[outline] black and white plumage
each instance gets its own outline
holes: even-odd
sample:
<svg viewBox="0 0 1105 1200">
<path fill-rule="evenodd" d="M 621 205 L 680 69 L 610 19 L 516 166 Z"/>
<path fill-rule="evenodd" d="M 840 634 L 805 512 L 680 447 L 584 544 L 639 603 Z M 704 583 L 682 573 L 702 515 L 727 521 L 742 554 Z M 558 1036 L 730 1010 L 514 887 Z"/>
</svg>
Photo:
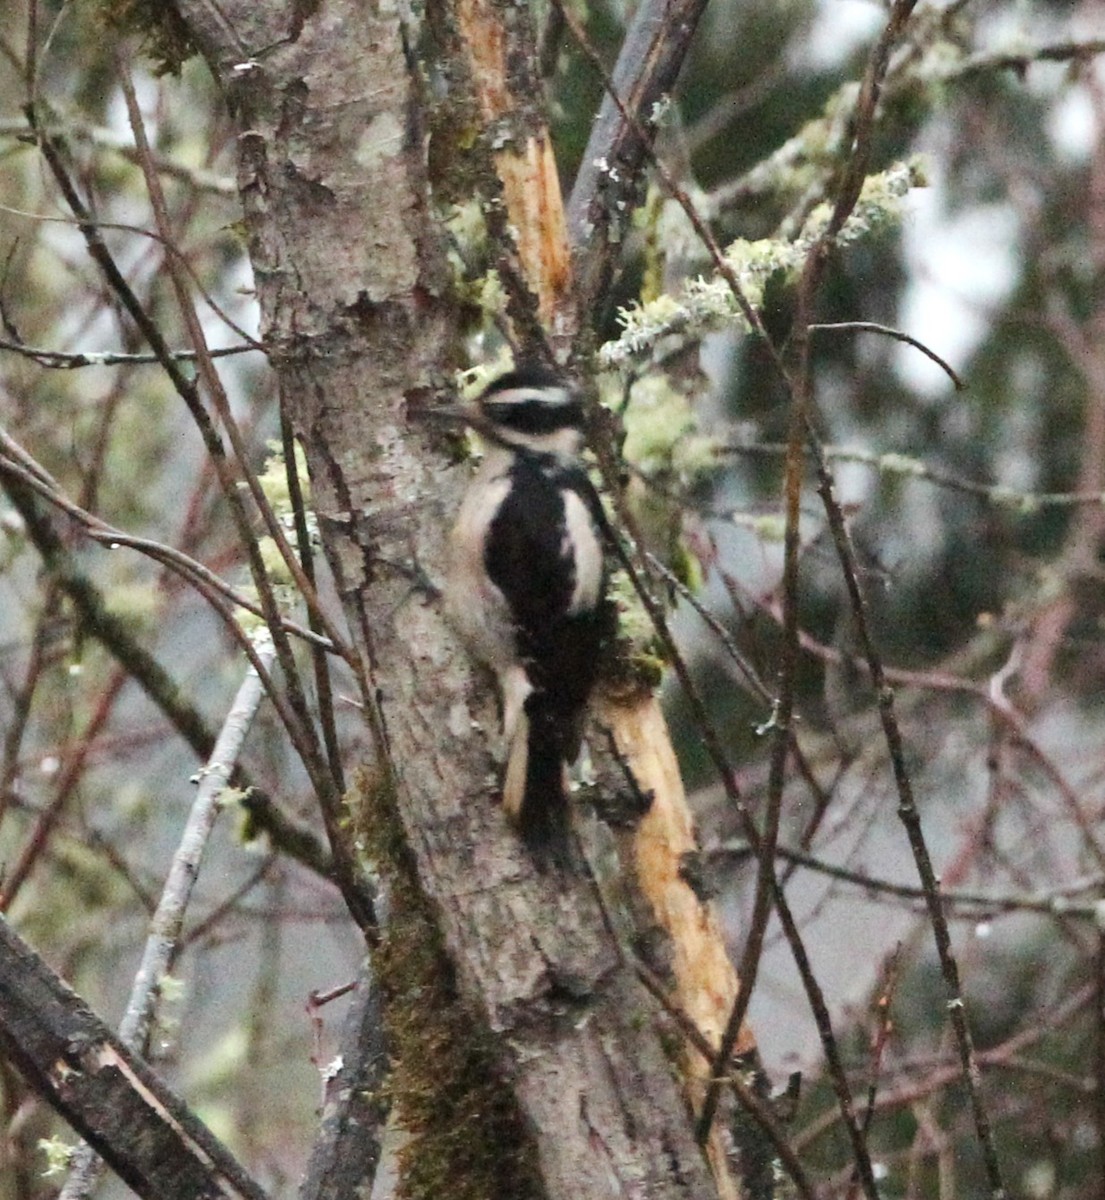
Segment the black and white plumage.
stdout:
<svg viewBox="0 0 1105 1200">
<path fill-rule="evenodd" d="M 607 599 L 601 506 L 579 457 L 583 442 L 583 411 L 579 396 L 559 377 L 540 369 L 512 371 L 493 382 L 478 400 L 478 419 L 485 435 L 486 454 L 462 504 L 452 536 L 447 602 L 452 619 L 474 656 L 496 672 L 502 696 L 507 763 L 503 787 L 503 803 L 538 862 L 570 863 L 567 766 L 578 754 L 583 713 L 596 676 L 602 643 L 612 629 L 612 608 Z"/>
</svg>

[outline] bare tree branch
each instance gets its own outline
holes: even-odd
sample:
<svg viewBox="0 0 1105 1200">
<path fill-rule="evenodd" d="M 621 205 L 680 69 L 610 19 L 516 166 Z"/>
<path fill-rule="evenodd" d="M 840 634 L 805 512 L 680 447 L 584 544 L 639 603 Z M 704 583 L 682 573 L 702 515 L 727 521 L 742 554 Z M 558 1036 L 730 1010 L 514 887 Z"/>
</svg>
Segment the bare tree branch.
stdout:
<svg viewBox="0 0 1105 1200">
<path fill-rule="evenodd" d="M 133 1055 L 16 933 L 6 921 L 0 918 L 0 1046 L 26 1079 L 144 1200 L 195 1200 L 198 1196 L 232 1200 L 265 1200 L 265 1194 L 212 1134 L 139 1057 Z"/>
<path fill-rule="evenodd" d="M 941 368 L 950 378 L 957 391 L 963 390 L 965 385 L 950 365 L 934 351 L 918 339 L 902 331 L 878 323 L 861 321 L 846 321 L 848 322 L 816 323 L 809 327 L 811 333 L 830 332 L 874 332 L 910 345 L 918 350 Z"/>
<path fill-rule="evenodd" d="M 222 794 L 229 782 L 249 729 L 264 693 L 259 673 L 249 668 L 228 712 L 207 766 L 201 773 L 198 790 L 151 922 L 143 953 L 119 1031 L 119 1040 L 128 1050 L 144 1055 L 161 994 L 162 985 L 176 954 L 185 912 L 198 876 L 201 860 L 220 808 Z M 103 1162 L 87 1142 L 74 1151 L 69 1176 L 60 1194 L 61 1200 L 82 1200 L 90 1194 L 101 1173 Z M 276 655 L 267 630 L 253 638 L 258 656 L 267 669 Z"/>
<path fill-rule="evenodd" d="M 224 580 L 195 559 L 163 543 L 125 533 L 76 505 L 59 490 L 54 480 L 41 478 L 36 471 L 37 464 L 0 428 L 0 472 L 36 493 L 79 523 L 90 538 L 110 548 L 128 547 L 146 555 L 179 574 L 194 587 L 205 586 L 231 603 L 259 617 L 265 616 L 262 606 Z M 334 650 L 331 639 L 280 616 L 277 621 L 278 626 L 325 650 Z"/>
<path fill-rule="evenodd" d="M 127 353 L 107 351 L 66 352 L 25 345 L 7 338 L 0 338 L 0 349 L 28 358 L 47 368 L 69 370 L 90 367 L 122 366 L 156 364 L 160 362 L 159 356 L 150 352 L 140 353 Z M 230 357 L 261 350 L 258 346 L 245 345 L 210 349 L 209 353 L 212 358 Z M 196 360 L 196 352 L 188 350 L 169 351 L 171 360 L 177 362 L 190 362 Z"/>
<path fill-rule="evenodd" d="M 641 170 L 660 123 L 707 0 L 645 0 L 638 5 L 628 28 L 600 110 L 594 122 L 567 205 L 568 231 L 572 246 L 575 287 L 581 311 L 589 311 L 607 289 L 613 265 L 621 250 L 622 238 L 642 187 Z M 627 111 L 635 120 L 626 119 Z"/>
<path fill-rule="evenodd" d="M 60 123 L 49 123 L 46 128 L 50 135 L 74 141 L 86 141 L 96 148 L 114 152 L 129 162 L 137 163 L 139 156 L 135 146 L 116 130 L 72 119 Z M 192 167 L 163 155 L 156 155 L 155 160 L 158 171 L 165 176 L 178 180 L 199 191 L 232 198 L 237 196 L 236 185 L 232 177 L 210 170 Z M 33 140 L 34 134 L 25 120 L 0 121 L 0 136 L 19 141 Z"/>
<path fill-rule="evenodd" d="M 370 962 L 364 963 L 343 1032 L 338 1058 L 328 1067 L 321 1127 L 299 1193 L 299 1200 L 346 1200 L 370 1194 L 382 1151 L 382 1125 L 388 1110 L 384 1089 L 388 1068 L 388 1057 L 384 1039 L 382 998 Z"/>
</svg>

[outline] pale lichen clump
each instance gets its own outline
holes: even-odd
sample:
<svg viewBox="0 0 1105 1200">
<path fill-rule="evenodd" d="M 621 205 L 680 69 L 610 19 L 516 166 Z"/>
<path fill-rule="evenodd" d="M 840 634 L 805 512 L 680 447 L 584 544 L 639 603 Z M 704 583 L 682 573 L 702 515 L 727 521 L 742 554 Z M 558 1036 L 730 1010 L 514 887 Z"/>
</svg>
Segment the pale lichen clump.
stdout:
<svg viewBox="0 0 1105 1200">
<path fill-rule="evenodd" d="M 449 236 L 446 250 L 452 284 L 457 300 L 475 308 L 486 323 L 492 323 L 506 311 L 506 297 L 498 270 L 488 264 L 493 248 L 490 240 L 483 206 L 477 199 L 451 205 L 443 221 Z"/>
<path fill-rule="evenodd" d="M 623 495 L 644 545 L 635 548 L 649 553 L 692 591 L 700 584 L 700 567 L 687 550 L 684 535 L 685 496 L 708 479 L 717 470 L 719 439 L 701 429 L 698 412 L 686 393 L 663 372 L 655 371 L 633 382 L 626 397 L 614 376 L 605 377 L 601 391 L 603 404 L 619 414 L 624 438 L 620 452 L 627 469 Z M 625 658 L 647 674 L 659 673 L 661 665 L 653 623 L 627 574 L 618 570 L 611 583 L 611 594 L 619 612 L 619 633 L 626 650 Z"/>
<path fill-rule="evenodd" d="M 689 280 L 676 296 L 662 295 L 647 303 L 622 309 L 619 316 L 624 332 L 599 350 L 599 364 L 609 369 L 623 368 L 651 353 L 658 344 L 676 336 L 684 340 L 694 340 L 712 331 L 727 327 L 748 331 L 749 325 L 738 304 L 728 280 L 719 274 Z M 778 272 L 788 276 L 798 271 L 812 247 L 823 237 L 831 216 L 831 206 L 823 203 L 812 210 L 799 236 L 791 241 L 772 239 L 734 241 L 724 252 L 725 262 L 735 277 L 748 304 L 755 309 L 762 308 L 767 281 Z M 853 211 L 833 240 L 838 248 L 895 226 L 901 219 L 902 201 L 911 188 L 924 185 L 924 171 L 916 159 L 867 178 Z"/>
<path fill-rule="evenodd" d="M 270 453 L 258 478 L 261 488 L 289 541 L 295 543 L 295 521 L 290 484 L 283 451 L 277 443 L 269 442 Z M 271 536 L 258 537 L 258 550 L 278 605 L 285 614 L 292 613 L 301 601 L 299 588 L 281 552 Z M 305 456 L 298 444 L 295 450 L 296 472 L 305 510 L 305 517 L 308 533 L 313 543 L 318 541 L 317 517 L 310 505 L 311 491 Z M 239 608 L 236 615 L 239 624 L 250 636 L 265 624 L 264 619 L 251 611 Z M 238 589 L 253 602 L 258 600 L 257 589 L 252 583 Z"/>
<path fill-rule="evenodd" d="M 661 372 L 655 372 L 634 381 L 622 413 L 624 434 L 623 455 L 633 470 L 650 478 L 663 477 L 667 482 L 689 487 L 714 470 L 717 464 L 717 439 L 700 431 L 697 414 L 688 397 Z M 612 407 L 609 386 L 604 400 Z"/>
<path fill-rule="evenodd" d="M 42 1178 L 47 1179 L 58 1178 L 68 1173 L 76 1147 L 57 1136 L 47 1138 L 40 1138 L 38 1142 L 38 1149 L 45 1159 L 45 1164 L 42 1171 Z"/>
</svg>

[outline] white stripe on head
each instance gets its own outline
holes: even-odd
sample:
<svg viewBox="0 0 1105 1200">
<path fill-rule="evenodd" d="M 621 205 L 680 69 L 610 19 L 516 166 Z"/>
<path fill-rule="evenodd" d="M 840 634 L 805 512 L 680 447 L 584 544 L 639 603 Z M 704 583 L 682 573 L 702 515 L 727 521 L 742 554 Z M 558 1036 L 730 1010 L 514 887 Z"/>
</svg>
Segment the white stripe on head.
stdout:
<svg viewBox="0 0 1105 1200">
<path fill-rule="evenodd" d="M 583 416 L 580 396 L 569 386 L 555 376 L 532 378 L 513 371 L 490 384 L 478 401 L 480 409 L 492 426 L 497 437 L 508 444 L 544 453 L 577 455 L 583 446 Z"/>
</svg>

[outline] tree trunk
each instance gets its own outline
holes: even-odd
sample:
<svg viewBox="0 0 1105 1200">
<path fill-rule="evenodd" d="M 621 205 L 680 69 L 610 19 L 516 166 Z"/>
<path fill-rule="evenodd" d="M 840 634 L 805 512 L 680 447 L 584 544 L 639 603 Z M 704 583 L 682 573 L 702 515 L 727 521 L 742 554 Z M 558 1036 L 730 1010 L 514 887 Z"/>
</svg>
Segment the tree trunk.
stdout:
<svg viewBox="0 0 1105 1200">
<path fill-rule="evenodd" d="M 317 5 L 179 0 L 177 7 L 223 86 L 239 128 L 239 178 L 267 348 L 310 464 L 320 528 L 351 628 L 371 672 L 370 703 L 378 701 L 376 764 L 356 794 L 355 821 L 392 887 L 392 928 L 434 942 L 425 924 L 404 925 L 402 910 L 422 907 L 448 954 L 437 982 L 476 1023 L 434 1033 L 431 1013 L 422 1050 L 432 1056 L 439 1035 L 495 1033 L 479 1069 L 489 1069 L 516 1109 L 518 1183 L 505 1178 L 495 1194 L 520 1195 L 523 1188 L 552 1197 L 709 1196 L 717 1194 L 690 1129 L 686 1105 L 661 1039 L 666 1020 L 618 951 L 597 896 L 585 882 L 538 875 L 504 822 L 485 734 L 495 723 L 487 681 L 474 674 L 418 577 L 441 575 L 445 531 L 465 475 L 419 413 L 447 375 L 454 335 L 438 232 L 427 203 L 420 93 L 410 57 L 416 38 L 391 4 L 327 0 Z M 395 969 L 386 936 L 380 962 L 389 1035 L 398 1047 L 418 991 Z M 452 1147 L 455 1196 L 474 1145 Z M 405 1153 L 409 1172 L 430 1154 L 415 1137 Z M 486 1154 L 508 1154 L 488 1133 Z M 400 1102 L 399 1122 L 418 1125 Z M 385 827 L 398 817 L 399 840 Z"/>
</svg>

